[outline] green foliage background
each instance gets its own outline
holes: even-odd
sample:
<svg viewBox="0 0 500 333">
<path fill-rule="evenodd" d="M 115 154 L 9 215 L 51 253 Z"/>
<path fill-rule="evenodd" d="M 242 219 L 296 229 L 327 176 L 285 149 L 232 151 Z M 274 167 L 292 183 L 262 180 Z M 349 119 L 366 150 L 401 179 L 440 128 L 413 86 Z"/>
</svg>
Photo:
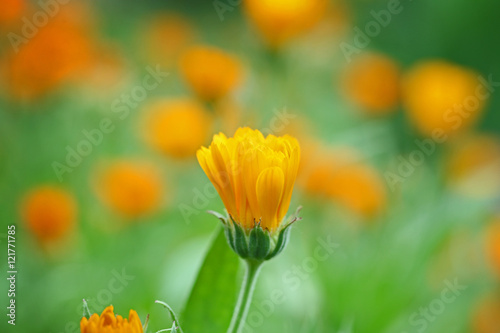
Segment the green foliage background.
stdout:
<svg viewBox="0 0 500 333">
<path fill-rule="evenodd" d="M 185 305 L 219 222 L 200 209 L 186 221 L 178 207 L 182 204 L 192 205 L 196 189 L 204 190 L 208 181 L 194 159 L 180 163 L 160 156 L 144 147 L 138 138 L 139 107 L 124 122 L 114 118 L 116 129 L 70 174 L 65 175 L 63 186 L 76 193 L 79 206 L 78 236 L 74 244 L 57 255 L 46 256 L 21 224 L 18 212 L 19 200 L 26 191 L 37 184 L 58 182 L 50 164 L 64 159 L 67 145 L 74 147 L 82 137 L 81 130 L 96 128 L 103 116 L 108 114 L 109 104 L 72 91 L 65 91 L 33 105 L 19 105 L 0 100 L 0 234 L 4 236 L 9 224 L 17 224 L 17 326 L 9 327 L 3 314 L 0 324 L 1 332 L 78 332 L 82 298 L 87 299 L 92 310 L 98 312 L 111 303 L 119 314 L 126 315 L 131 308 L 137 310 L 142 320 L 150 313 L 150 332 L 172 326 L 167 311 L 153 301 L 158 299 L 168 303 L 179 312 Z M 311 199 L 296 190 L 292 206 L 303 205 L 303 221 L 293 227 L 290 244 L 284 253 L 263 268 L 251 311 L 257 320 L 260 312 L 264 320 L 254 332 L 417 332 L 419 328 L 408 321 L 411 315 L 438 297 L 448 281 L 458 280 L 468 288 L 434 320 L 426 322 L 425 332 L 470 332 L 470 322 L 476 303 L 498 286 L 485 262 L 476 260 L 484 257 L 482 243 L 483 231 L 496 209 L 495 202 L 472 201 L 450 192 L 443 184 L 443 164 L 445 147 L 441 147 L 403 186 L 401 192 L 391 194 L 389 212 L 373 224 L 361 228 L 345 223 L 343 213 L 328 203 Z M 373 120 L 354 113 L 331 82 L 346 64 L 339 48 L 328 60 L 330 66 L 324 67 L 307 60 L 305 51 L 293 47 L 275 64 L 266 56 L 258 39 L 242 16 L 238 6 L 221 21 L 210 1 L 118 1 L 96 2 L 103 35 L 120 45 L 133 64 L 131 87 L 141 81 L 146 63 L 140 59 L 136 32 L 149 16 L 161 10 L 176 10 L 188 16 L 196 26 L 202 42 L 219 46 L 241 56 L 252 71 L 250 84 L 245 90 L 246 103 L 260 112 L 265 126 L 274 109 L 285 107 L 306 115 L 317 127 L 317 135 L 327 142 L 349 144 L 364 152 L 381 171 L 386 170 L 392 157 L 413 151 L 415 135 L 401 111 L 390 117 Z M 405 9 L 370 44 L 369 48 L 389 54 L 407 68 L 420 59 L 441 58 L 475 69 L 484 75 L 500 79 L 498 31 L 500 4 L 494 1 L 447 1 L 415 0 L 402 2 Z M 105 157 L 140 157 L 155 161 L 164 171 L 174 202 L 157 213 L 118 231 L 107 232 L 99 226 L 119 219 L 98 202 L 89 184 L 89 176 L 95 163 Z M 185 314 L 183 319 L 193 318 L 192 332 L 209 332 L 214 323 L 207 318 L 217 304 L 227 304 L 234 299 L 235 287 L 225 274 L 237 275 L 237 268 L 215 271 L 227 289 L 227 300 L 219 294 L 215 304 L 202 295 L 190 309 L 201 312 Z M 465 234 L 464 249 L 470 243 L 476 258 L 471 262 L 467 250 L 451 254 L 452 268 L 444 267 L 443 282 L 432 286 L 428 279 L 453 236 Z M 500 132 L 500 97 L 494 93 L 479 126 L 480 131 L 496 133 Z M 370 11 L 385 8 L 386 1 L 349 1 L 355 25 L 361 26 L 371 20 Z M 310 272 L 303 271 L 322 239 L 328 237 L 338 245 L 335 251 Z M 175 96 L 189 91 L 174 70 L 165 83 L 150 96 Z M 116 272 L 124 271 L 132 277 L 108 300 L 104 297 Z M 275 291 L 283 291 L 283 302 L 271 306 L 266 302 Z M 6 269 L 6 244 L 3 236 L 0 263 L 3 277 Z M 0 281 L 1 305 L 5 310 L 7 283 L 4 277 Z M 223 211 L 220 199 L 212 198 L 206 208 Z M 215 286 L 200 279 L 196 287 L 214 292 Z M 384 146 L 382 153 L 373 153 L 373 141 Z M 338 133 L 353 133 L 347 140 Z M 372 137 L 381 128 L 381 137 Z"/>
</svg>

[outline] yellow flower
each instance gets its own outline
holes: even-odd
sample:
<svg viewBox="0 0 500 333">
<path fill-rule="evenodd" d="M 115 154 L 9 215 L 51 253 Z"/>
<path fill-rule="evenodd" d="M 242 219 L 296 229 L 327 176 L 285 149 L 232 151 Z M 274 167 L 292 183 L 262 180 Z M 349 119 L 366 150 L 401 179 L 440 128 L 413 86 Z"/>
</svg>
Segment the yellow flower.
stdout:
<svg viewBox="0 0 500 333">
<path fill-rule="evenodd" d="M 181 56 L 180 63 L 180 71 L 191 88 L 201 99 L 208 101 L 216 100 L 225 96 L 238 86 L 242 77 L 242 67 L 239 61 L 234 57 L 217 48 L 201 46 L 196 46 L 189 49 Z"/>
<path fill-rule="evenodd" d="M 175 158 L 186 158 L 193 157 L 199 147 L 207 142 L 211 133 L 212 117 L 201 104 L 194 100 L 183 98 L 176 99 L 164 99 L 160 100 L 147 107 L 144 130 L 144 137 L 149 144 L 162 152 Z"/>
<path fill-rule="evenodd" d="M 21 206 L 21 214 L 28 228 L 41 242 L 58 240 L 65 236 L 74 226 L 76 219 L 77 209 L 75 200 L 72 194 L 61 188 L 49 185 L 45 185 L 34 189 L 29 192 L 24 199 Z"/>
<path fill-rule="evenodd" d="M 343 87 L 348 98 L 357 105 L 361 107 L 366 113 L 375 115 L 382 114 L 386 114 L 396 110 L 399 97 L 399 66 L 390 58 L 381 54 L 373 54 L 369 53 L 355 59 L 349 66 L 344 74 L 343 81 Z"/>
<path fill-rule="evenodd" d="M 326 11 L 326 6 L 327 2 L 323 0 L 244 0 L 246 14 L 259 31 L 269 46 L 274 48 L 278 47 L 311 28 L 320 21 Z"/>
<path fill-rule="evenodd" d="M 260 131 L 247 128 L 239 128 L 231 139 L 221 133 L 214 136 L 213 141 L 209 148 L 203 147 L 197 153 L 199 163 L 218 192 L 231 218 L 239 225 L 247 230 L 252 229 L 258 222 L 264 230 L 272 232 L 277 230 L 288 210 L 299 165 L 300 157 L 300 148 L 296 139 L 290 136 L 277 137 L 273 135 L 263 136 Z"/>
<path fill-rule="evenodd" d="M 414 67 L 406 76 L 403 83 L 402 96 L 406 111 L 412 123 L 420 133 L 426 136 L 442 135 L 442 133 L 450 135 L 470 128 L 480 116 L 489 93 L 486 87 L 481 85 L 476 72 L 444 61 L 428 61 Z"/>
<path fill-rule="evenodd" d="M 139 316 L 135 310 L 130 310 L 128 319 L 119 315 L 115 316 L 113 306 L 108 306 L 102 313 L 100 316 L 98 314 L 94 314 L 88 319 L 84 317 L 81 319 L 80 324 L 81 333 L 143 333 L 143 328 Z"/>
</svg>

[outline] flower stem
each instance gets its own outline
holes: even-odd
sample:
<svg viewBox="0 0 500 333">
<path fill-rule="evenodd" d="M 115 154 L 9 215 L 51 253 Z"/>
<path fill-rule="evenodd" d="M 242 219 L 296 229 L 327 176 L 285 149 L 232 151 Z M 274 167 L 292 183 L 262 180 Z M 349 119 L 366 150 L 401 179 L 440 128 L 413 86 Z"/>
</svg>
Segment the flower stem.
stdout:
<svg viewBox="0 0 500 333">
<path fill-rule="evenodd" d="M 245 260 L 246 266 L 246 271 L 244 279 L 241 288 L 239 296 L 233 315 L 230 326 L 227 333 L 240 333 L 245 323 L 245 320 L 250 306 L 253 293 L 257 279 L 258 274 L 262 265 L 263 261 L 258 261 L 249 259 Z"/>
</svg>

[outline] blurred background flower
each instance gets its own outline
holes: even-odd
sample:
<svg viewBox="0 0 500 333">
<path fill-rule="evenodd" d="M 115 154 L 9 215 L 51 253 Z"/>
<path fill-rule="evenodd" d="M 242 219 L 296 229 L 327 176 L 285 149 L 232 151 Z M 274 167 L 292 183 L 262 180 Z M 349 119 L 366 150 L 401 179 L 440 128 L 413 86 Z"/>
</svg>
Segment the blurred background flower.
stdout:
<svg viewBox="0 0 500 333">
<path fill-rule="evenodd" d="M 474 333 L 492 333 L 500 331 L 500 320 L 498 315 L 500 312 L 500 301 L 497 297 L 493 296 L 483 300 L 477 307 L 472 328 Z"/>
<path fill-rule="evenodd" d="M 77 208 L 75 199 L 72 194 L 63 189 L 56 186 L 48 185 L 44 185 L 33 189 L 27 193 L 22 201 L 21 208 L 21 215 L 26 227 L 35 237 L 39 242 L 50 242 L 60 240 L 64 237 L 74 228 L 77 221 Z"/>
<path fill-rule="evenodd" d="M 448 159 L 448 181 L 451 187 L 462 194 L 474 197 L 490 198 L 494 198 L 498 195 L 500 188 L 500 142 L 496 136 L 484 134 L 475 134 L 457 141 L 451 149 Z"/>
<path fill-rule="evenodd" d="M 209 101 L 215 101 L 225 96 L 237 87 L 242 79 L 242 66 L 236 58 L 217 48 L 205 46 L 193 46 L 184 52 L 181 57 L 180 64 L 180 69 L 182 74 L 189 86 L 202 100 Z"/>
<path fill-rule="evenodd" d="M 267 45 L 273 48 L 278 48 L 291 39 L 312 28 L 322 17 L 327 7 L 327 1 L 321 0 L 307 0 L 277 1 L 266 0 L 262 1 L 254 0 L 244 0 L 245 12 L 251 22 L 259 32 Z"/>
<path fill-rule="evenodd" d="M 209 138 L 209 134 L 212 133 L 212 115 L 205 109 L 203 105 L 195 100 L 187 98 L 178 98 L 176 99 L 167 99 L 159 100 L 149 105 L 145 111 L 145 118 L 143 130 L 143 135 L 148 143 L 153 147 L 161 152 L 174 158 L 193 158 L 198 148 L 205 144 Z"/>
<path fill-rule="evenodd" d="M 13 23 L 17 23 L 17 22 L 22 16 L 25 11 L 28 4 L 23 0 L 9 0 L 4 2 L 3 9 L 0 15 L 0 29 L 5 33 L 6 29 L 12 27 Z"/>
<path fill-rule="evenodd" d="M 406 75 L 403 87 L 403 99 L 409 118 L 417 130 L 424 135 L 431 136 L 435 130 L 440 130 L 449 135 L 464 131 L 472 126 L 480 116 L 489 93 L 487 88 L 480 82 L 478 73 L 466 68 L 442 61 L 430 60 L 417 65 L 410 70 Z"/>
<path fill-rule="evenodd" d="M 48 19 L 46 24 L 35 30 L 33 38 L 20 37 L 18 44 L 13 45 L 14 49 L 6 54 L 5 77 L 6 97 L 24 100 L 32 100 L 60 87 L 64 84 L 79 79 L 89 67 L 94 56 L 94 40 L 92 36 L 92 18 L 88 10 L 81 4 L 72 4 L 62 8 L 54 18 Z"/>
<path fill-rule="evenodd" d="M 96 179 L 94 181 L 94 186 L 97 194 L 102 201 L 106 205 L 117 213 L 129 218 L 134 219 L 153 212 L 159 208 L 160 204 L 165 198 L 166 193 L 163 189 L 163 183 L 159 171 L 155 165 L 149 163 L 138 161 L 122 161 L 113 162 L 97 171 Z"/>
<path fill-rule="evenodd" d="M 400 86 L 399 81 L 400 73 L 399 66 L 390 58 L 381 54 L 363 54 L 352 61 L 349 65 L 345 72 L 342 85 L 345 89 L 346 96 L 368 114 L 387 114 L 395 111 L 399 100 L 399 92 Z"/>
</svg>

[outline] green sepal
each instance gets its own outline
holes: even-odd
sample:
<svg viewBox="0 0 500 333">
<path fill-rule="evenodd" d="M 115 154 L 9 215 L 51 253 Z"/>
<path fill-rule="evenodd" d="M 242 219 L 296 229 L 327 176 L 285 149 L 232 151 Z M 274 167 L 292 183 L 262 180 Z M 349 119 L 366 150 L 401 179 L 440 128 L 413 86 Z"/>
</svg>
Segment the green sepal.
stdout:
<svg viewBox="0 0 500 333">
<path fill-rule="evenodd" d="M 234 239 L 235 251 L 240 257 L 244 259 L 248 257 L 249 253 L 249 248 L 246 234 L 242 227 L 231 218 L 233 217 L 230 216 L 232 224 L 234 231 Z"/>
<path fill-rule="evenodd" d="M 207 211 L 216 217 L 222 222 L 226 239 L 229 245 L 234 252 L 243 259 L 249 259 L 258 261 L 269 260 L 283 251 L 289 239 L 290 226 L 297 221 L 302 220 L 298 215 L 302 207 L 298 207 L 295 213 L 286 219 L 281 228 L 272 234 L 261 227 L 260 222 L 255 224 L 249 231 L 245 229 L 239 224 L 228 214 L 224 216 L 216 212 Z"/>
<path fill-rule="evenodd" d="M 251 231 L 249 237 L 249 257 L 254 259 L 261 260 L 265 259 L 267 255 L 268 255 L 270 251 L 271 237 L 268 231 L 264 231 L 258 223 Z"/>
<path fill-rule="evenodd" d="M 233 227 L 229 224 L 233 222 L 229 222 L 228 224 L 224 225 L 224 233 L 226 237 L 226 239 L 231 248 L 234 252 L 237 252 L 236 248 L 235 243 L 233 232 Z"/>
<path fill-rule="evenodd" d="M 214 216 L 222 222 L 224 226 L 227 225 L 227 217 L 226 217 L 219 213 L 214 211 L 212 211 L 210 210 L 206 212 Z"/>
<path fill-rule="evenodd" d="M 270 254 L 265 257 L 265 260 L 268 260 L 276 256 L 283 251 L 283 250 L 288 242 L 289 236 L 290 227 L 293 223 L 293 222 L 288 224 L 283 228 L 282 228 L 278 236 L 275 246 L 273 250 Z"/>
<path fill-rule="evenodd" d="M 293 214 L 287 219 L 286 223 L 279 231 L 278 237 L 272 252 L 265 257 L 265 260 L 269 260 L 277 255 L 282 252 L 288 243 L 290 230 L 290 226 L 296 222 L 301 220 L 302 218 L 298 216 L 303 206 L 299 206 L 296 210 L 294 214 Z"/>
</svg>

